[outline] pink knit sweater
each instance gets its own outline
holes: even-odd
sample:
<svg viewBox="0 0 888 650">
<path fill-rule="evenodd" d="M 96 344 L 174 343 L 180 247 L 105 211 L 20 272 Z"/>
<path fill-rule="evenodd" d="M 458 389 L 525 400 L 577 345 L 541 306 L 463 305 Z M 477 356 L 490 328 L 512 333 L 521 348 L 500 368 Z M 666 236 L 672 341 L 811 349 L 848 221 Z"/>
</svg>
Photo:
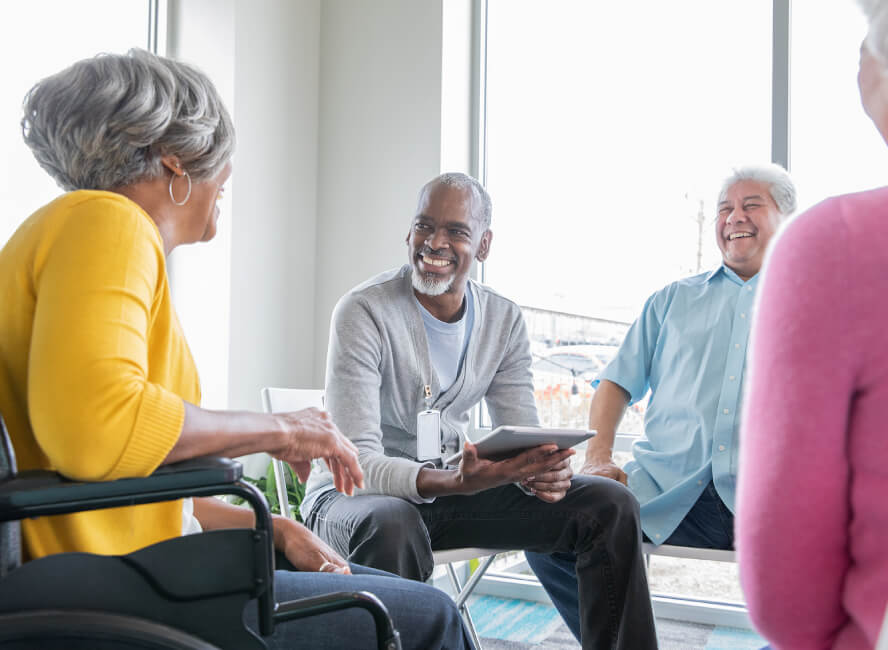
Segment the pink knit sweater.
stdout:
<svg viewBox="0 0 888 650">
<path fill-rule="evenodd" d="M 741 579 L 754 624 L 780 650 L 854 649 L 873 648 L 888 601 L 888 187 L 827 200 L 795 219 L 778 239 L 766 262 L 754 327 L 742 430 L 737 529 Z"/>
</svg>

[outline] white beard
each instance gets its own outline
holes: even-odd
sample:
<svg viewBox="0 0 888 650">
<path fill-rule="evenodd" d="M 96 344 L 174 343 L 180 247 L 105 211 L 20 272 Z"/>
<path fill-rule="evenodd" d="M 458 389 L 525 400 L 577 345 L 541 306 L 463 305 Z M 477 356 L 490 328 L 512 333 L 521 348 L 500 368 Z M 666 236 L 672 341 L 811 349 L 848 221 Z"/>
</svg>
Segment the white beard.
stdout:
<svg viewBox="0 0 888 650">
<path fill-rule="evenodd" d="M 437 280 L 424 277 L 414 266 L 412 270 L 412 282 L 413 288 L 421 294 L 434 297 L 439 296 L 445 293 L 451 288 L 453 281 L 453 274 L 444 279 Z"/>
</svg>

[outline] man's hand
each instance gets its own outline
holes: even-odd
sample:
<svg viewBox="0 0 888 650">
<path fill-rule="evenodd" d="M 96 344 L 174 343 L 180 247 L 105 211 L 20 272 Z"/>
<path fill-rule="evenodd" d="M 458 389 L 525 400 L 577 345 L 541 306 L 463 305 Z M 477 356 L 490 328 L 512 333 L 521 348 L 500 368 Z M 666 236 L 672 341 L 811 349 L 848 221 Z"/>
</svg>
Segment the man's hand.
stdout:
<svg viewBox="0 0 888 650">
<path fill-rule="evenodd" d="M 274 526 L 275 547 L 284 553 L 288 560 L 300 571 L 326 572 L 345 574 L 351 573 L 348 563 L 330 547 L 303 525 L 295 521 L 280 517 L 275 517 Z"/>
<path fill-rule="evenodd" d="M 546 472 L 525 479 L 521 484 L 532 492 L 540 499 L 549 503 L 553 503 L 563 498 L 570 487 L 573 474 L 569 457 Z"/>
<path fill-rule="evenodd" d="M 624 484 L 628 486 L 626 473 L 618 466 L 614 462 L 612 456 L 609 454 L 605 456 L 589 457 L 587 455 L 586 462 L 579 472 L 584 475 L 600 476 L 612 479 Z"/>
<path fill-rule="evenodd" d="M 488 489 L 511 483 L 539 482 L 540 487 L 547 496 L 539 496 L 544 500 L 557 500 L 563 496 L 558 493 L 567 490 L 564 486 L 565 478 L 565 463 L 569 473 L 569 458 L 575 454 L 573 449 L 561 450 L 554 444 L 539 445 L 506 460 L 496 461 L 478 458 L 476 446 L 466 441 L 456 478 L 461 488 L 459 493 L 472 494 Z M 566 483 L 569 488 L 570 474 L 567 474 Z"/>
</svg>

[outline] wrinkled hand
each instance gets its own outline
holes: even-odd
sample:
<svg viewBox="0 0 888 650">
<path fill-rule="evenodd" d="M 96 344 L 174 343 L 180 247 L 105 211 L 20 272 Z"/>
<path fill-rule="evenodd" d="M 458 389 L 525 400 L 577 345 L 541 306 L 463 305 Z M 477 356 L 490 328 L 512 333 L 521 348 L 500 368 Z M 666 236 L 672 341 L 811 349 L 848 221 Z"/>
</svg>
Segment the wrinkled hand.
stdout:
<svg viewBox="0 0 888 650">
<path fill-rule="evenodd" d="M 275 532 L 275 545 L 297 569 L 302 571 L 325 572 L 344 574 L 351 574 L 348 563 L 330 547 L 303 525 L 292 520 L 276 517 L 274 522 Z"/>
<path fill-rule="evenodd" d="M 354 444 L 343 435 L 332 421 L 328 412 L 315 408 L 310 408 L 297 411 L 275 415 L 285 435 L 283 448 L 272 455 L 289 463 L 303 483 L 307 480 L 311 468 L 310 463 L 312 459 L 323 458 L 332 472 L 336 490 L 349 495 L 353 494 L 355 486 L 363 488 L 363 473 L 358 462 L 358 451 Z"/>
<path fill-rule="evenodd" d="M 479 458 L 475 445 L 465 442 L 457 476 L 463 488 L 462 494 L 471 494 L 487 489 L 511 483 L 524 483 L 526 480 L 544 476 L 550 477 L 542 483 L 560 484 L 563 479 L 557 477 L 563 472 L 563 464 L 575 453 L 572 449 L 560 450 L 553 444 L 542 445 L 530 449 L 508 459 L 497 461 Z"/>
<path fill-rule="evenodd" d="M 612 457 L 608 456 L 599 458 L 587 459 L 579 473 L 585 475 L 600 476 L 615 480 L 628 486 L 626 473 L 618 466 L 614 463 Z"/>
<path fill-rule="evenodd" d="M 520 483 L 538 498 L 549 503 L 557 502 L 564 497 L 571 484 L 573 473 L 569 457 L 557 465 L 542 473 L 529 477 Z"/>
</svg>

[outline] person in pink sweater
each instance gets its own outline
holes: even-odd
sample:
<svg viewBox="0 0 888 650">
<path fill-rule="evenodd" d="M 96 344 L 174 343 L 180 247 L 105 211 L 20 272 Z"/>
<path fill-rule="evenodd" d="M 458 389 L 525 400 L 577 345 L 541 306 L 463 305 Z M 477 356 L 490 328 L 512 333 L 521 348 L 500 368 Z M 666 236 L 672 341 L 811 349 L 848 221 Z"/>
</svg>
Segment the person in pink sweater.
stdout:
<svg viewBox="0 0 888 650">
<path fill-rule="evenodd" d="M 764 268 L 752 338 L 748 390 L 743 417 L 738 498 L 737 537 L 741 581 L 754 625 L 778 650 L 871 649 L 876 642 L 888 601 L 888 437 L 885 424 L 888 382 L 888 187 L 828 199 L 799 216 L 777 237 Z M 861 50 L 859 85 L 864 109 L 888 143 L 888 3 L 884 0 L 861 1 L 871 27 Z"/>
</svg>

